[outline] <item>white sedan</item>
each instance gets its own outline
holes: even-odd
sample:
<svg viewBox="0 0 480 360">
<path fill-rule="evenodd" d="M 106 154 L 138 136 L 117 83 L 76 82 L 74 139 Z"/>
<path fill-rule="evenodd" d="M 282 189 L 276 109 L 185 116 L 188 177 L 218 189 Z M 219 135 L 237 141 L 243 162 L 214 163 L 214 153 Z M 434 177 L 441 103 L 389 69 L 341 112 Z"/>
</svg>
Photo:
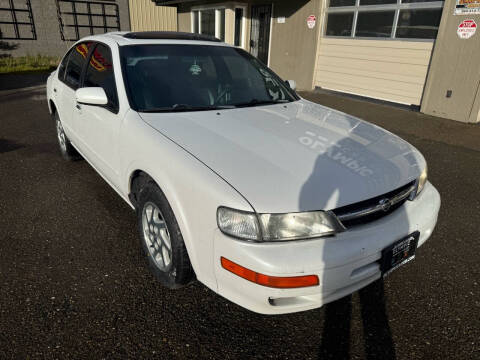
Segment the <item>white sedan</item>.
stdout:
<svg viewBox="0 0 480 360">
<path fill-rule="evenodd" d="M 381 128 L 332 109 L 305 100 L 296 95 L 294 81 L 284 81 L 259 61 L 243 50 L 201 35 L 163 32 L 131 33 L 93 35 L 76 43 L 48 79 L 47 92 L 49 109 L 55 121 L 61 154 L 67 161 L 83 157 L 136 212 L 140 239 L 151 269 L 161 283 L 171 289 L 185 285 L 195 278 L 224 297 L 252 311 L 268 314 L 288 313 L 316 308 L 353 292 L 382 277 L 414 258 L 416 249 L 430 237 L 435 226 L 440 205 L 439 193 L 427 180 L 427 166 L 424 157 L 410 144 Z"/>
</svg>

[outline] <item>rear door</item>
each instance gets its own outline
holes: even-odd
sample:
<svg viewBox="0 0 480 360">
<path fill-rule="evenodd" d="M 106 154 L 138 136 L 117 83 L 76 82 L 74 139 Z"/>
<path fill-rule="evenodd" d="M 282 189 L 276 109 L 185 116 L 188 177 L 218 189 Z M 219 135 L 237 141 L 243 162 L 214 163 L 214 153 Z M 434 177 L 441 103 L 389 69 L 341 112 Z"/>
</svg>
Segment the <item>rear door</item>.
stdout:
<svg viewBox="0 0 480 360">
<path fill-rule="evenodd" d="M 74 110 L 76 106 L 75 91 L 80 87 L 83 70 L 85 66 L 89 51 L 92 46 L 93 42 L 84 42 L 76 45 L 71 49 L 66 60 L 66 64 L 65 69 L 59 68 L 59 81 L 56 87 L 58 95 L 57 96 L 59 104 L 58 109 L 59 115 L 64 129 L 67 135 L 70 139 L 77 147 L 81 147 L 78 136 L 78 127 L 74 120 Z"/>
<path fill-rule="evenodd" d="M 97 43 L 91 52 L 84 76 L 83 87 L 100 87 L 104 89 L 108 99 L 108 104 L 104 106 L 81 104 L 77 104 L 74 113 L 74 120 L 77 125 L 78 133 L 86 155 L 100 173 L 113 184 L 117 184 L 119 174 L 118 169 L 120 161 L 118 157 L 118 140 L 121 123 L 119 115 L 119 105 L 112 58 L 112 53 L 109 47 L 105 44 L 101 43 Z"/>
</svg>

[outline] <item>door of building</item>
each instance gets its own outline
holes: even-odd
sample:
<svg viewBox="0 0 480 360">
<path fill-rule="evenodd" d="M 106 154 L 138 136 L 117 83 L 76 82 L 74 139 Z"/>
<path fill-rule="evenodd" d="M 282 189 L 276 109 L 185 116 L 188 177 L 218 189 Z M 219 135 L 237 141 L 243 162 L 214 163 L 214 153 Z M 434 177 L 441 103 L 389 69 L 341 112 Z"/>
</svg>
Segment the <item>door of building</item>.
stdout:
<svg viewBox="0 0 480 360">
<path fill-rule="evenodd" d="M 268 64 L 269 43 L 270 37 L 270 29 L 272 10 L 272 5 L 256 5 L 252 7 L 251 27 L 250 42 L 250 52 L 265 64 Z"/>
</svg>

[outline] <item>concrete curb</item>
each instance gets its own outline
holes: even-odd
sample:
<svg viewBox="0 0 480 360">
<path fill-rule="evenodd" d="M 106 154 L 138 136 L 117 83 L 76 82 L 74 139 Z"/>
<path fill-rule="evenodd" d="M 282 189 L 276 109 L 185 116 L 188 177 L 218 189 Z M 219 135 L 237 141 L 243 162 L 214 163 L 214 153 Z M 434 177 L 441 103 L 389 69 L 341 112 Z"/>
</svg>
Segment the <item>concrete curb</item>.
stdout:
<svg viewBox="0 0 480 360">
<path fill-rule="evenodd" d="M 0 91 L 0 97 L 8 96 L 11 95 L 19 93 L 27 92 L 31 91 L 38 90 L 46 88 L 46 85 L 36 85 L 38 86 L 33 86 L 15 89 L 7 90 Z"/>
</svg>

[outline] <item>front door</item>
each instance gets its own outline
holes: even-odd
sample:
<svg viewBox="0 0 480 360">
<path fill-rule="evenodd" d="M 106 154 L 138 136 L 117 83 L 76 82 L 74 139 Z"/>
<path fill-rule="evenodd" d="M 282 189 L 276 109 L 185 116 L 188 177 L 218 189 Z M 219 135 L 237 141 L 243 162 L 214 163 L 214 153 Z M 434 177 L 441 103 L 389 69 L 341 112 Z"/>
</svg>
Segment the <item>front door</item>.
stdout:
<svg viewBox="0 0 480 360">
<path fill-rule="evenodd" d="M 119 135 L 121 124 L 121 116 L 119 113 L 119 105 L 112 58 L 112 53 L 109 47 L 102 43 L 97 43 L 88 62 L 84 77 L 83 87 L 101 87 L 105 91 L 108 101 L 107 105 L 101 106 L 82 104 L 77 104 L 74 118 L 77 126 L 80 139 L 83 147 L 83 151 L 95 168 L 114 186 L 118 186 L 120 160 L 118 156 L 119 142 Z"/>
<path fill-rule="evenodd" d="M 257 5 L 252 7 L 251 29 L 250 42 L 250 52 L 265 64 L 268 64 L 269 43 L 270 37 L 270 29 L 272 10 L 272 5 Z"/>
</svg>

